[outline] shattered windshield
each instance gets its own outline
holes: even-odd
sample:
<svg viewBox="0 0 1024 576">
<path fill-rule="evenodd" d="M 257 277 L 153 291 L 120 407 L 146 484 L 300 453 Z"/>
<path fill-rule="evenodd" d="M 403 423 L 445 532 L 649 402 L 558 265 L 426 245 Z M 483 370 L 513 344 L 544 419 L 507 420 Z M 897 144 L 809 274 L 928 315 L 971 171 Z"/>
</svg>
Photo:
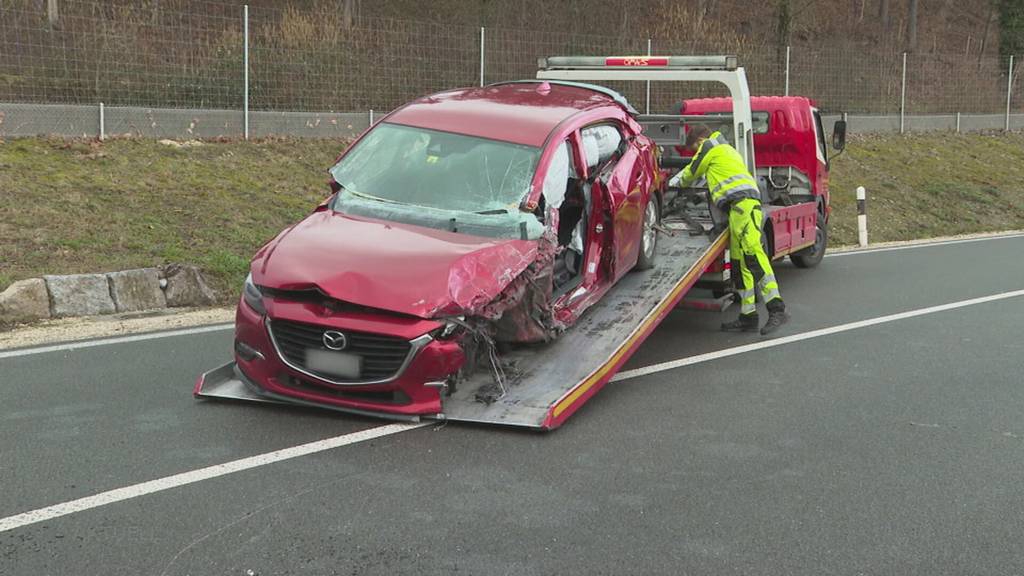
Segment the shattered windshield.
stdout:
<svg viewBox="0 0 1024 576">
<path fill-rule="evenodd" d="M 540 151 L 534 147 L 439 131 L 381 122 L 330 170 L 335 181 L 348 193 L 366 200 L 476 213 L 495 213 L 517 211 L 519 204 L 528 192 Z"/>
</svg>

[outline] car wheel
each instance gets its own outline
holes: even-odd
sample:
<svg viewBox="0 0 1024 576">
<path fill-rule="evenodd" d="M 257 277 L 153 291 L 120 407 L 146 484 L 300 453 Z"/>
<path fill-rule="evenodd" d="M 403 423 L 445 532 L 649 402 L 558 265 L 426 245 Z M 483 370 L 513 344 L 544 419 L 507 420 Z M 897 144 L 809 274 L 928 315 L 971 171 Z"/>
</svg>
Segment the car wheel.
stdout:
<svg viewBox="0 0 1024 576">
<path fill-rule="evenodd" d="M 828 235 L 827 224 L 822 214 L 818 213 L 817 218 L 815 243 L 810 247 L 790 255 L 790 258 L 794 265 L 800 268 L 810 268 L 815 266 L 820 263 L 824 256 L 827 248 Z"/>
<path fill-rule="evenodd" d="M 642 226 L 640 236 L 640 245 L 638 259 L 635 269 L 644 270 L 652 268 L 656 257 L 657 247 L 657 237 L 658 233 L 656 227 L 660 219 L 660 204 L 659 199 L 656 195 L 652 195 L 649 200 L 645 208 Z"/>
</svg>

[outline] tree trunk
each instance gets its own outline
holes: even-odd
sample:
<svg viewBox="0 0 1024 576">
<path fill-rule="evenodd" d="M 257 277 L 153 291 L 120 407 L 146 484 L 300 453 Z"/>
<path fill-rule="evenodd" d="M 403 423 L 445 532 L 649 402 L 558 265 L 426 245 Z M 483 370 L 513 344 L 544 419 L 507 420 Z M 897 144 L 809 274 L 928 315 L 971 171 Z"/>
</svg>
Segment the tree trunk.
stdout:
<svg viewBox="0 0 1024 576">
<path fill-rule="evenodd" d="M 918 11 L 918 0 L 909 0 L 907 28 L 908 46 L 908 51 L 915 51 L 917 48 L 917 39 L 918 19 L 917 15 Z"/>
<path fill-rule="evenodd" d="M 879 8 L 879 17 L 883 30 L 887 31 L 890 25 L 890 0 L 881 0 Z"/>
<path fill-rule="evenodd" d="M 981 42 L 978 62 L 979 68 L 980 68 L 985 52 L 990 28 L 994 18 L 996 5 L 998 0 L 990 0 L 989 12 L 985 22 L 985 26 Z"/>
<path fill-rule="evenodd" d="M 790 0 L 779 0 L 777 15 L 777 26 L 776 30 L 777 40 L 777 48 L 782 49 L 789 44 L 792 21 L 792 14 Z"/>
<path fill-rule="evenodd" d="M 47 8 L 48 22 L 51 27 L 57 26 L 59 22 L 59 17 L 58 0 L 47 0 Z"/>
<path fill-rule="evenodd" d="M 352 29 L 356 15 L 356 0 L 344 0 L 343 11 L 343 22 L 346 29 Z"/>
</svg>

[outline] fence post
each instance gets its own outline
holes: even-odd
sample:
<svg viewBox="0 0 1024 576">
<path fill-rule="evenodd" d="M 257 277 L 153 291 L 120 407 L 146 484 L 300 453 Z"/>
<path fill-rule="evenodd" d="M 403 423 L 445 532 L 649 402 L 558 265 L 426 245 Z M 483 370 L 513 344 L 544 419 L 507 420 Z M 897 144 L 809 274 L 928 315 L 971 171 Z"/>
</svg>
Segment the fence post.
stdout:
<svg viewBox="0 0 1024 576">
<path fill-rule="evenodd" d="M 906 88 L 906 72 L 907 54 L 905 51 L 902 56 L 902 70 L 901 93 L 900 116 L 900 134 L 904 134 L 905 130 L 905 110 Z"/>
<path fill-rule="evenodd" d="M 790 73 L 790 55 L 791 47 L 787 45 L 786 49 L 785 64 L 785 78 L 784 95 L 789 97 Z"/>
<path fill-rule="evenodd" d="M 485 28 L 481 26 L 480 31 L 480 78 L 479 80 L 480 86 L 484 86 L 485 70 Z"/>
<path fill-rule="evenodd" d="M 105 112 L 104 103 L 100 101 L 99 106 L 99 138 L 101 141 L 105 140 Z"/>
<path fill-rule="evenodd" d="M 243 127 L 245 140 L 248 140 L 250 136 L 249 115 L 249 7 L 246 3 L 243 8 L 243 35 L 244 39 L 243 60 L 244 71 L 243 78 L 244 87 L 243 104 Z"/>
<path fill-rule="evenodd" d="M 650 114 L 651 87 L 651 82 L 649 79 L 646 83 L 646 98 L 645 113 Z M 649 37 L 647 40 L 647 55 L 649 58 L 652 54 L 652 41 Z"/>
<path fill-rule="evenodd" d="M 374 123 L 375 119 L 374 111 L 373 109 L 369 109 L 369 127 L 372 127 Z"/>
<path fill-rule="evenodd" d="M 859 186 L 856 190 L 857 205 L 858 213 L 857 219 L 858 221 L 858 231 L 859 245 L 865 248 L 868 244 L 868 238 L 866 214 L 866 191 L 863 186 Z"/>
<path fill-rule="evenodd" d="M 1012 92 L 1013 70 L 1014 56 L 1010 55 L 1009 59 L 1008 78 L 1005 124 L 1005 131 L 1010 131 L 1010 120 L 1011 102 Z"/>
<path fill-rule="evenodd" d="M 955 129 L 957 134 L 959 134 L 961 130 L 961 114 L 960 112 L 956 112 Z"/>
</svg>

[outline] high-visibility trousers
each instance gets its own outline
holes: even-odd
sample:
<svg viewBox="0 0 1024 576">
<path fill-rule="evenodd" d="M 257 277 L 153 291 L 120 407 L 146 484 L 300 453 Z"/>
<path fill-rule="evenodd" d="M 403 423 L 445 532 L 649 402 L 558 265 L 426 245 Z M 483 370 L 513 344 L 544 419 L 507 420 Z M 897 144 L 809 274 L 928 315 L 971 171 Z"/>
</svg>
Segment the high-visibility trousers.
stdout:
<svg viewBox="0 0 1024 576">
<path fill-rule="evenodd" d="M 779 288 L 768 256 L 765 252 L 761 242 L 763 218 L 760 201 L 748 198 L 732 203 L 729 214 L 730 242 L 731 259 L 738 260 L 741 280 L 741 315 L 756 314 L 756 291 L 760 291 L 763 300 L 766 304 L 777 299 L 781 302 Z"/>
</svg>

